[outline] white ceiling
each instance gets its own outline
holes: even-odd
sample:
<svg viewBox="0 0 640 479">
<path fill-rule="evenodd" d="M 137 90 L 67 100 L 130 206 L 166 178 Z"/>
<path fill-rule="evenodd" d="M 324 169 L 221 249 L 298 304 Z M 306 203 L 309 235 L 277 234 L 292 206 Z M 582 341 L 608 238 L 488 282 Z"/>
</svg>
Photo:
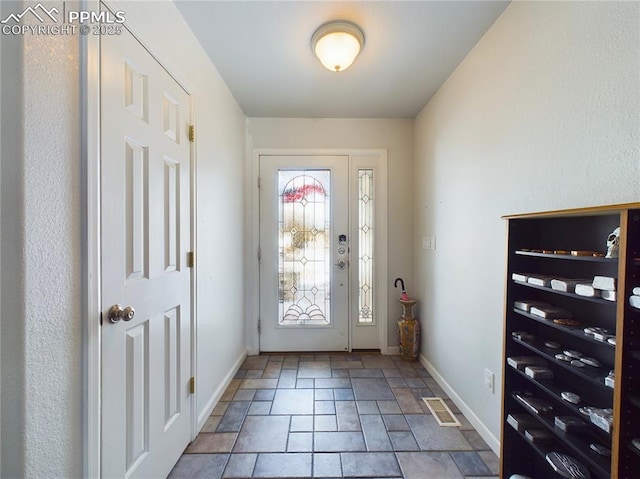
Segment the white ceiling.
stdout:
<svg viewBox="0 0 640 479">
<path fill-rule="evenodd" d="M 177 6 L 248 117 L 332 117 L 369 118 L 414 118 L 507 6 L 509 1 L 303 1 L 247 1 L 243 0 L 211 1 L 175 0 Z M 349 70 L 338 73 L 327 71 L 312 53 L 309 43 L 314 32 L 322 23 L 338 19 L 349 20 L 359 25 L 365 34 L 365 47 Z"/>
</svg>

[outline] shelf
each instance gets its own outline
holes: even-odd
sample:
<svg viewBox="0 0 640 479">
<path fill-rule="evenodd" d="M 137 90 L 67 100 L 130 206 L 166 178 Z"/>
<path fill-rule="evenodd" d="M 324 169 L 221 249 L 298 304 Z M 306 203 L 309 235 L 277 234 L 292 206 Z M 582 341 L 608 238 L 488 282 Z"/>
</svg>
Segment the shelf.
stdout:
<svg viewBox="0 0 640 479">
<path fill-rule="evenodd" d="M 615 350 L 615 346 L 605 341 L 596 340 L 592 335 L 585 334 L 582 327 L 571 327 L 554 323 L 553 320 L 545 319 L 527 312 L 513 307 L 513 312 L 532 320 L 576 337 L 594 344 L 603 345 Z"/>
<path fill-rule="evenodd" d="M 640 351 L 634 350 L 632 350 L 627 353 L 632 357 L 637 360 L 640 360 Z"/>
<path fill-rule="evenodd" d="M 555 290 L 549 287 L 539 286 L 526 282 L 511 280 L 516 284 L 523 286 L 548 292 L 559 295 L 581 300 L 584 300 L 601 304 L 616 305 L 616 301 L 611 301 L 605 300 L 601 298 L 581 296 L 574 293 L 571 293 Z"/>
<path fill-rule="evenodd" d="M 629 442 L 627 445 L 628 449 L 629 449 L 635 454 L 638 456 L 640 456 L 640 451 L 636 448 Z"/>
<path fill-rule="evenodd" d="M 564 391 L 572 391 L 571 387 L 562 387 L 560 383 L 554 379 L 541 380 L 532 378 L 516 368 L 509 366 L 510 368 L 549 395 L 558 402 L 565 406 L 577 417 L 583 420 L 587 424 L 592 435 L 596 436 L 598 440 L 611 446 L 611 435 L 594 424 L 579 411 L 580 407 L 587 406 L 583 403 L 576 405 L 562 399 L 560 394 Z M 611 407 L 610 403 L 607 407 Z"/>
<path fill-rule="evenodd" d="M 525 342 L 512 337 L 513 341 L 540 355 L 552 363 L 561 367 L 588 381 L 592 384 L 611 392 L 613 397 L 613 389 L 604 384 L 604 379 L 608 374 L 609 370 L 601 367 L 597 368 L 590 366 L 586 366 L 583 368 L 577 368 L 564 361 L 557 360 L 554 355 L 558 353 L 558 350 L 547 348 L 535 342 Z"/>
<path fill-rule="evenodd" d="M 539 444 L 535 444 L 528 440 L 523 433 L 514 428 L 505 421 L 505 426 L 503 427 L 508 427 L 512 429 L 514 433 L 521 437 L 524 442 L 535 451 L 535 453 L 543 459 L 546 464 L 548 464 L 546 460 L 546 454 L 552 451 L 546 447 L 544 447 L 549 445 Z M 549 471 L 553 474 L 551 466 L 547 465 Z M 560 477 L 557 473 L 553 477 Z"/>
<path fill-rule="evenodd" d="M 609 477 L 611 466 L 609 461 L 593 452 L 588 445 L 594 441 L 587 441 L 581 436 L 566 433 L 555 427 L 553 420 L 547 417 L 531 413 L 529 409 L 512 394 L 512 396 L 519 405 L 553 434 L 562 441 L 563 445 L 578 455 L 580 461 L 599 475 L 605 477 Z M 542 450 L 539 445 L 534 445 L 525 438 L 526 441 L 534 447 L 539 454 Z"/>
<path fill-rule="evenodd" d="M 618 262 L 618 258 L 610 258 L 587 256 L 579 256 L 567 255 L 555 254 L 520 251 L 515 251 L 515 255 L 547 258 L 563 260 L 577 261 L 599 263 L 610 263 L 614 264 Z M 637 260 L 640 265 L 640 259 L 636 259 Z"/>
<path fill-rule="evenodd" d="M 546 460 L 546 454 L 552 451 L 550 450 L 546 444 L 535 444 L 528 440 L 523 433 L 517 430 L 510 425 L 505 421 L 505 427 L 511 428 L 515 434 L 522 438 L 522 439 L 530 448 L 534 450 L 537 455 L 541 457 L 547 466 L 549 472 L 555 477 L 562 477 L 554 473 L 551 467 Z"/>
<path fill-rule="evenodd" d="M 610 439 L 610 435 L 592 423 L 580 413 L 579 408 L 590 405 L 583 402 L 576 404 L 571 403 L 562 399 L 561 394 L 564 391 L 575 391 L 575 389 L 564 385 L 556 379 L 533 379 L 524 372 L 510 366 L 508 367 L 514 370 L 520 375 L 541 389 L 546 393 L 550 395 L 558 402 L 562 404 L 572 411 L 577 416 L 584 420 L 588 424 L 593 426 L 598 433 L 602 433 L 602 436 Z M 609 404 L 605 407 L 611 408 L 613 404 Z"/>
<path fill-rule="evenodd" d="M 633 317 L 640 317 L 640 309 L 629 306 L 626 308 L 629 312 L 629 317 L 630 315 L 632 319 L 636 319 Z"/>
<path fill-rule="evenodd" d="M 638 408 L 640 408 L 640 397 L 638 396 L 631 396 L 630 395 L 629 400 L 631 403 L 633 405 Z"/>
</svg>

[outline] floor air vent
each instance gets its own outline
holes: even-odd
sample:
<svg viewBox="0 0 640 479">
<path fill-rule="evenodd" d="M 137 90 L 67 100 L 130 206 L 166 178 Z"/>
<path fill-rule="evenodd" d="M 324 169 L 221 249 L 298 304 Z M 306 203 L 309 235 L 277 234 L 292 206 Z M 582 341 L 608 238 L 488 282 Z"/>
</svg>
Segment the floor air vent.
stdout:
<svg viewBox="0 0 640 479">
<path fill-rule="evenodd" d="M 443 400 L 439 397 L 423 397 L 422 399 L 425 403 L 440 426 L 456 427 L 461 425 L 461 424 Z"/>
</svg>

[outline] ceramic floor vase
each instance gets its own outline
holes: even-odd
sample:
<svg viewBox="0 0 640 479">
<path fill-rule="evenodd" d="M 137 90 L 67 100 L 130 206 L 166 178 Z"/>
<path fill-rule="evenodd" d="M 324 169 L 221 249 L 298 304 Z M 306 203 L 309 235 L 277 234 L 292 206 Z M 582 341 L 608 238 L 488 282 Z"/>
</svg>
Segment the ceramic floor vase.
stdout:
<svg viewBox="0 0 640 479">
<path fill-rule="evenodd" d="M 403 308 L 402 316 L 397 322 L 397 328 L 398 342 L 400 351 L 400 355 L 403 360 L 410 361 L 414 361 L 418 360 L 421 341 L 421 329 L 419 321 L 413 315 L 413 307 L 417 302 L 414 300 L 399 300 Z"/>
</svg>

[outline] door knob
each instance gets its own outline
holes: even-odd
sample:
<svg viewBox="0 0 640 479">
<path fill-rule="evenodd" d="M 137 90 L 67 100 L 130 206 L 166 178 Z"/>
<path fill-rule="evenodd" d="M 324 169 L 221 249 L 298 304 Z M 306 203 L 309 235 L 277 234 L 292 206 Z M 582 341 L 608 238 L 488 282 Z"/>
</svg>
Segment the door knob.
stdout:
<svg viewBox="0 0 640 479">
<path fill-rule="evenodd" d="M 347 260 L 343 259 L 339 259 L 336 265 L 339 269 L 344 270 L 346 267 L 348 263 Z"/>
<path fill-rule="evenodd" d="M 129 321 L 133 319 L 135 315 L 135 310 L 133 307 L 129 306 L 123 308 L 120 304 L 117 304 L 112 306 L 109 310 L 108 314 L 108 318 L 112 323 L 116 323 L 120 321 L 120 320 Z"/>
</svg>

